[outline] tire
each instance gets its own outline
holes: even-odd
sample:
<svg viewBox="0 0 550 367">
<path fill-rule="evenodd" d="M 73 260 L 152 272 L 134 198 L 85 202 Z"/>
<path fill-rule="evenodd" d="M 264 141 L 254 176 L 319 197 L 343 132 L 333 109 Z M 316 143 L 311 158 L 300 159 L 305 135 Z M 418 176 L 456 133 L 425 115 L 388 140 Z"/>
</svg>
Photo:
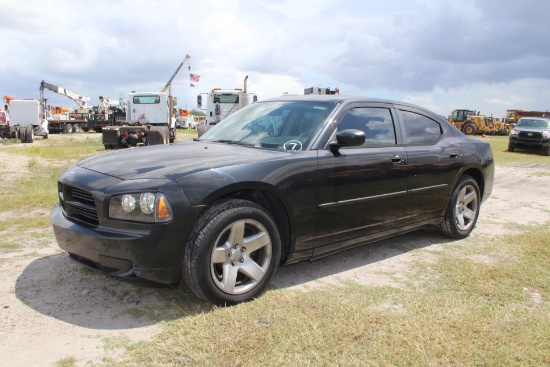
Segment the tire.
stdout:
<svg viewBox="0 0 550 367">
<path fill-rule="evenodd" d="M 544 155 L 549 156 L 550 156 L 550 146 L 548 147 L 544 150 Z"/>
<path fill-rule="evenodd" d="M 478 184 L 470 175 L 462 175 L 459 179 L 454 188 L 451 196 L 443 219 L 438 228 L 441 233 L 449 237 L 456 239 L 461 239 L 466 237 L 471 233 L 475 226 L 479 215 L 479 211 L 481 202 L 481 198 Z"/>
<path fill-rule="evenodd" d="M 508 152 L 514 152 L 515 148 L 515 147 L 514 143 L 510 142 L 508 144 Z"/>
<path fill-rule="evenodd" d="M 26 129 L 26 142 L 29 143 L 33 143 L 34 141 L 34 130 L 32 126 L 31 126 Z"/>
<path fill-rule="evenodd" d="M 67 124 L 65 127 L 65 132 L 69 134 L 73 132 L 73 126 L 71 124 Z"/>
<path fill-rule="evenodd" d="M 262 207 L 249 201 L 235 199 L 219 201 L 204 211 L 194 225 L 184 252 L 182 268 L 182 276 L 187 287 L 200 298 L 215 305 L 227 306 L 251 300 L 264 292 L 275 273 L 280 261 L 281 251 L 281 241 L 277 226 L 269 213 Z"/>
<path fill-rule="evenodd" d="M 21 143 L 26 143 L 27 141 L 27 127 L 24 127 L 19 130 L 19 135 Z"/>
<path fill-rule="evenodd" d="M 89 132 L 90 131 L 90 127 L 86 126 L 82 126 L 82 130 L 85 132 Z"/>
<path fill-rule="evenodd" d="M 43 135 L 43 139 L 48 139 L 49 135 L 48 133 L 47 133 Z"/>
<path fill-rule="evenodd" d="M 79 133 L 80 131 L 80 126 L 78 124 L 74 124 L 73 127 L 73 133 Z"/>
<path fill-rule="evenodd" d="M 15 137 L 16 143 L 19 139 L 20 141 L 20 131 L 21 130 L 17 129 L 15 131 Z"/>
<path fill-rule="evenodd" d="M 474 135 L 477 133 L 477 129 L 475 125 L 471 123 L 468 123 L 464 125 L 462 131 L 467 135 Z"/>
</svg>

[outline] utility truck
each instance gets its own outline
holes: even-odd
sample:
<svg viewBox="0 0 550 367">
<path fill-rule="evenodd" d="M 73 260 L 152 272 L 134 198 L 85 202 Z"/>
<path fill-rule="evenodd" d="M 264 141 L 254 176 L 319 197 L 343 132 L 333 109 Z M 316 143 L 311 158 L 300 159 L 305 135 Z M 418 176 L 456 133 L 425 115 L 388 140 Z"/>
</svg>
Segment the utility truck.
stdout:
<svg viewBox="0 0 550 367">
<path fill-rule="evenodd" d="M 41 102 L 35 99 L 12 99 L 8 101 L 9 111 L 9 119 L 7 118 L 8 114 L 6 112 L 6 122 L 0 128 L 0 135 L 4 138 L 14 138 L 24 143 L 33 143 L 35 136 L 41 136 L 46 139 L 49 133 L 48 128 L 48 121 L 44 118 L 45 114 Z"/>
<path fill-rule="evenodd" d="M 257 101 L 257 97 L 256 94 L 247 92 L 247 85 L 248 75 L 244 79 L 244 89 L 239 88 L 229 89 L 214 88 L 209 93 L 202 93 L 197 96 L 197 107 L 202 110 L 206 110 L 206 119 L 197 125 L 197 129 L 199 137 L 205 132 L 213 126 L 219 123 L 224 119 L 233 113 L 246 106 Z"/>
<path fill-rule="evenodd" d="M 126 112 L 126 122 L 121 126 L 105 126 L 102 130 L 102 139 L 105 149 L 116 149 L 147 145 L 165 144 L 174 143 L 176 136 L 176 119 L 172 117 L 172 113 L 174 106 L 174 100 L 171 94 L 171 84 L 177 74 L 183 65 L 191 56 L 186 55 L 184 59 L 160 92 L 147 92 L 139 93 L 133 92 L 129 94 Z"/>
<path fill-rule="evenodd" d="M 45 115 L 47 113 L 46 102 L 47 101 L 44 97 L 44 90 L 47 89 L 59 94 L 63 95 L 72 100 L 79 106 L 71 113 L 68 119 L 62 119 L 48 118 L 50 132 L 55 133 L 67 132 L 65 133 L 79 132 L 81 128 L 85 131 L 89 131 L 88 121 L 90 118 L 91 109 L 88 107 L 89 97 L 80 94 L 52 84 L 42 81 L 40 85 L 40 100 L 44 106 L 43 110 Z"/>
<path fill-rule="evenodd" d="M 176 123 L 176 127 L 180 128 L 189 129 L 193 129 L 196 127 L 196 123 L 193 115 L 191 111 L 190 110 L 182 109 L 178 109 L 177 114 Z"/>
</svg>

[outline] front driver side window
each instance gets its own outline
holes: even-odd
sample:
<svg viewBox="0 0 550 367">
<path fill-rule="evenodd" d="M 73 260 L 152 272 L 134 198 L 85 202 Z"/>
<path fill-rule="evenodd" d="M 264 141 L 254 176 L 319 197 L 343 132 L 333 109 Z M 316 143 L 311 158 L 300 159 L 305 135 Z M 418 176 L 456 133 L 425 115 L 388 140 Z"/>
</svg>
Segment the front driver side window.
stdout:
<svg viewBox="0 0 550 367">
<path fill-rule="evenodd" d="M 367 147 L 372 146 L 384 146 L 396 144 L 395 131 L 393 121 L 390 110 L 386 108 L 362 107 L 349 109 L 338 126 L 338 131 L 342 131 L 348 129 L 356 129 L 364 132 L 367 137 L 363 146 Z"/>
</svg>

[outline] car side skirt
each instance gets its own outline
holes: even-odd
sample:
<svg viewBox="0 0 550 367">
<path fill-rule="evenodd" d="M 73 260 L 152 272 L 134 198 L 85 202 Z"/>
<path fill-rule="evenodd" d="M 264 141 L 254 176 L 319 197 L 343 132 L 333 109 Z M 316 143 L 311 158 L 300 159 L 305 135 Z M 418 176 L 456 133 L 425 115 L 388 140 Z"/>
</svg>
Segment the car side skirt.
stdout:
<svg viewBox="0 0 550 367">
<path fill-rule="evenodd" d="M 313 249 L 313 252 L 310 261 L 312 261 L 349 249 L 378 241 L 424 228 L 437 225 L 442 221 L 443 217 L 427 220 L 409 225 L 386 231 L 380 232 L 367 236 L 340 242 L 327 245 Z M 286 262 L 290 264 L 290 261 Z"/>
</svg>

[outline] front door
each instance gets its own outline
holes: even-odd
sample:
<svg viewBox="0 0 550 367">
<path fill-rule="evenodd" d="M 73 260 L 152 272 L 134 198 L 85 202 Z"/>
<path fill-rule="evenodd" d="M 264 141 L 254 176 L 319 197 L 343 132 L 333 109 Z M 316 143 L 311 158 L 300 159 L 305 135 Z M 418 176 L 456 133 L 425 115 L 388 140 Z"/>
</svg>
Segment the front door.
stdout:
<svg viewBox="0 0 550 367">
<path fill-rule="evenodd" d="M 355 239 L 394 227 L 407 216 L 407 163 L 406 152 L 403 146 L 397 144 L 401 138 L 394 110 L 391 105 L 381 104 L 357 104 L 349 107 L 337 119 L 337 130 L 354 129 L 365 131 L 366 141 L 361 147 L 340 148 L 338 155 L 324 149 L 319 154 L 317 177 L 316 224 L 315 246 L 320 246 Z"/>
</svg>

